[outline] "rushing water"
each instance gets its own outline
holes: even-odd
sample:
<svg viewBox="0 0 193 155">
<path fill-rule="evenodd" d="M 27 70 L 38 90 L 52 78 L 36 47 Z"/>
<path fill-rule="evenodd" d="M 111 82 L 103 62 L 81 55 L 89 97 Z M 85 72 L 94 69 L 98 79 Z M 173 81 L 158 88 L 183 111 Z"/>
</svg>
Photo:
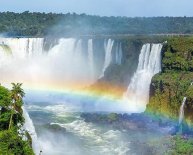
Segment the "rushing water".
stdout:
<svg viewBox="0 0 193 155">
<path fill-rule="evenodd" d="M 113 45 L 114 41 L 110 39 L 106 40 L 100 40 L 105 43 L 105 47 L 101 46 L 97 46 L 98 42 L 91 39 L 60 38 L 52 44 L 47 43 L 47 41 L 43 38 L 0 38 L 0 65 L 1 79 L 0 79 L 2 83 L 8 83 L 15 82 L 19 81 L 25 83 L 25 86 L 37 88 L 37 87 L 50 88 L 56 87 L 57 88 L 62 88 L 66 87 L 71 88 L 78 88 L 90 85 L 100 77 L 105 71 L 111 62 L 112 53 Z M 120 65 L 120 59 L 117 55 L 117 60 Z M 119 47 L 119 51 L 121 52 L 121 47 Z M 118 56 L 121 56 L 120 52 L 119 52 Z M 102 56 L 105 59 L 101 59 Z M 104 64 L 103 66 L 99 64 Z"/>
<path fill-rule="evenodd" d="M 29 133 L 32 139 L 32 146 L 35 153 L 38 154 L 40 153 L 40 148 L 38 140 L 36 131 L 33 123 L 28 113 L 25 108 L 26 107 L 22 107 L 23 112 L 23 116 L 25 120 L 24 126 L 23 126 L 25 130 Z"/>
<path fill-rule="evenodd" d="M 90 70 L 91 77 L 94 78 L 95 72 L 94 68 L 94 64 L 93 49 L 93 41 L 94 40 L 90 39 L 88 41 L 88 59 Z"/>
<path fill-rule="evenodd" d="M 183 100 L 183 101 L 180 108 L 179 117 L 179 126 L 181 124 L 184 118 L 184 108 L 187 98 L 188 97 L 184 97 Z"/>
<path fill-rule="evenodd" d="M 117 130 L 112 130 L 103 128 L 99 126 L 97 126 L 91 123 L 86 123 L 81 117 L 80 119 L 79 113 L 74 111 L 74 109 L 69 106 L 60 104 L 60 105 L 34 106 L 29 106 L 27 110 L 32 111 L 32 114 L 36 112 L 40 113 L 44 117 L 44 113 L 48 113 L 53 116 L 50 119 L 48 116 L 49 121 L 48 122 L 52 124 L 57 124 L 62 127 L 66 129 L 66 133 L 63 133 L 63 137 L 64 137 L 63 141 L 66 141 L 65 137 L 67 137 L 72 134 L 74 139 L 70 139 L 76 144 L 75 149 L 75 150 L 68 150 L 70 151 L 66 154 L 83 154 L 87 155 L 91 154 L 100 155 L 104 154 L 111 155 L 125 155 L 126 153 L 129 149 L 129 142 L 124 140 L 123 136 L 121 132 Z M 44 154 L 48 155 L 55 154 L 58 152 L 58 154 L 62 154 L 62 151 L 67 150 L 66 146 L 61 147 L 56 150 L 53 147 L 55 141 L 57 141 L 57 137 L 55 137 L 50 141 L 46 143 L 44 138 L 45 134 L 41 133 L 39 137 L 39 141 Z M 49 135 L 46 136 L 46 138 L 50 137 L 53 133 L 47 133 L 45 128 L 45 133 Z M 76 152 L 76 148 L 77 150 L 78 148 L 80 152 Z M 57 136 L 57 133 L 55 133 L 56 135 Z M 35 115 L 34 116 L 36 119 Z"/>
<path fill-rule="evenodd" d="M 35 124 L 35 126 L 38 132 L 38 138 L 43 154 L 48 155 L 62 155 L 64 152 L 68 155 L 106 155 L 131 155 L 144 153 L 146 155 L 151 155 L 148 152 L 148 146 L 145 145 L 145 143 L 151 143 L 152 139 L 154 141 L 159 140 L 163 138 L 164 134 L 157 132 L 153 132 L 144 128 L 143 130 L 139 129 L 121 130 L 113 128 L 109 125 L 105 126 L 93 123 L 89 123 L 84 121 L 84 119 L 80 117 L 80 109 L 73 104 L 69 102 L 50 104 L 52 103 L 35 103 L 27 105 L 27 108 Z M 67 130 L 65 131 L 55 130 L 51 130 L 46 126 L 50 126 L 54 125 L 58 125 L 62 128 Z M 139 145 L 144 145 L 144 147 L 140 147 L 136 149 L 135 144 Z M 161 129 L 162 133 L 165 129 Z"/>
<path fill-rule="evenodd" d="M 123 54 L 122 51 L 122 47 L 121 43 L 117 43 L 116 49 L 116 53 L 115 58 L 116 64 L 121 65 L 122 63 L 122 58 Z"/>
<path fill-rule="evenodd" d="M 149 98 L 149 89 L 152 77 L 161 71 L 161 54 L 162 44 L 145 44 L 142 48 L 139 57 L 138 67 L 125 94 L 123 99 L 119 100 L 102 98 L 98 98 L 86 96 L 77 97 L 77 94 L 63 94 L 51 95 L 46 91 L 45 96 L 39 92 L 28 91 L 25 99 L 28 103 L 27 108 L 35 124 L 35 128 L 26 110 L 23 108 L 26 122 L 24 126 L 27 131 L 31 134 L 33 141 L 33 147 L 36 153 L 41 149 L 45 155 L 60 155 L 64 154 L 71 155 L 118 155 L 141 154 L 140 150 L 145 151 L 141 147 L 133 149 L 133 145 L 151 140 L 153 136 L 156 140 L 160 135 L 149 130 L 145 130 L 128 131 L 116 129 L 111 126 L 103 126 L 96 123 L 89 123 L 79 116 L 84 111 L 91 112 L 101 111 L 106 112 L 144 112 Z M 99 77 L 103 77 L 106 70 L 112 62 L 121 66 L 123 54 L 121 43 L 113 41 L 112 39 L 104 40 L 104 48 L 103 46 L 96 50 L 96 45 L 94 39 L 85 39 L 63 38 L 59 39 L 53 44 L 46 48 L 45 39 L 41 38 L 0 38 L 0 71 L 1 75 L 0 79 L 3 83 L 18 82 L 23 82 L 27 88 L 39 88 L 43 87 L 51 89 L 56 87 L 61 88 L 67 87 L 72 88 L 78 88 L 87 86 L 96 81 Z M 64 130 L 59 131 L 48 128 L 53 125 L 57 125 Z"/>
<path fill-rule="evenodd" d="M 114 44 L 114 40 L 109 39 L 106 43 L 106 40 L 104 44 L 105 50 L 105 59 L 103 67 L 102 74 L 100 77 L 103 77 L 104 75 L 104 73 L 107 68 L 110 64 L 112 59 L 112 49 Z"/>
<path fill-rule="evenodd" d="M 144 44 L 142 48 L 139 57 L 138 67 L 128 87 L 126 94 L 125 93 L 124 98 L 128 103 L 128 110 L 132 112 L 144 112 L 146 108 L 146 104 L 148 103 L 149 97 L 149 92 L 151 80 L 153 76 L 161 71 L 161 56 L 162 44 Z"/>
</svg>

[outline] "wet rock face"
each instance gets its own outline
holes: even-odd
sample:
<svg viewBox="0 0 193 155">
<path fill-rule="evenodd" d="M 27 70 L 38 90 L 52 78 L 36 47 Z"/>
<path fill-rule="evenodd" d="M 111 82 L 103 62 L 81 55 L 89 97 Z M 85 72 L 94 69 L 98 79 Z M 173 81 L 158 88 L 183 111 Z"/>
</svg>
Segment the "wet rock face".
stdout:
<svg viewBox="0 0 193 155">
<path fill-rule="evenodd" d="M 81 116 L 85 121 L 86 122 L 90 122 L 101 125 L 112 127 L 113 129 L 120 130 L 131 130 L 135 131 L 135 130 L 139 131 L 150 130 L 157 130 L 160 126 L 160 128 L 170 126 L 172 123 L 169 121 L 165 119 L 154 120 L 149 116 L 145 114 L 130 114 L 132 115 L 126 114 L 120 114 L 112 113 L 108 114 L 94 113 L 82 113 Z"/>
<path fill-rule="evenodd" d="M 189 126 L 193 123 L 193 86 L 190 85 L 193 79 L 193 74 L 192 70 L 193 66 L 193 57 L 192 53 L 193 49 L 193 39 L 190 37 L 176 37 L 168 39 L 167 44 L 163 45 L 162 66 L 162 72 L 159 74 L 153 77 L 150 89 L 150 100 L 148 105 L 146 111 L 152 113 L 156 115 L 164 115 L 173 118 L 178 119 L 180 107 L 182 103 L 184 97 L 187 97 L 186 106 L 185 104 L 184 111 L 185 120 Z"/>
<path fill-rule="evenodd" d="M 66 129 L 57 124 L 48 124 L 44 126 L 46 127 L 44 128 L 46 128 L 51 131 L 54 132 L 64 132 L 62 133 L 66 132 Z"/>
<path fill-rule="evenodd" d="M 116 130 L 139 131 L 147 131 L 158 132 L 169 135 L 174 135 L 178 134 L 189 135 L 193 134 L 193 129 L 188 125 L 186 121 L 184 121 L 179 125 L 178 121 L 176 121 L 169 119 L 165 117 L 161 117 L 158 119 L 152 118 L 152 116 L 145 114 L 134 114 L 130 115 L 126 114 L 120 114 L 112 113 L 108 114 L 92 113 L 82 113 L 81 116 L 85 121 L 85 122 L 89 122 L 92 123 L 109 127 L 111 127 Z M 167 127 L 168 129 L 169 130 L 163 132 Z"/>
<path fill-rule="evenodd" d="M 182 124 L 180 124 L 176 125 L 174 129 L 172 130 L 171 135 L 175 135 L 179 134 L 186 135 L 192 135 L 193 134 L 193 130 L 192 129 L 187 123 L 188 122 L 183 121 Z"/>
<path fill-rule="evenodd" d="M 146 112 L 148 112 L 152 113 L 156 115 L 163 115 L 178 119 L 180 107 L 182 103 L 184 97 L 188 97 L 186 103 L 184 107 L 184 113 L 186 121 L 189 122 L 188 124 L 193 122 L 193 97 L 191 96 L 192 90 L 190 84 L 191 78 L 193 78 L 193 73 L 188 72 L 184 73 L 173 73 L 167 72 L 169 73 L 162 73 L 158 75 L 155 76 L 152 81 L 150 89 L 150 98 L 149 103 L 147 106 Z"/>
<path fill-rule="evenodd" d="M 158 91 L 163 92 L 164 90 L 164 86 L 163 81 L 157 81 L 155 80 L 151 82 L 149 96 L 150 94 L 150 98 L 151 97 L 156 95 L 156 91 L 160 90 Z"/>
<path fill-rule="evenodd" d="M 132 129 L 134 130 L 138 128 L 141 128 L 141 126 L 145 127 L 144 119 L 142 118 L 135 118 L 126 114 L 118 114 L 114 113 L 106 114 L 93 113 L 95 114 L 89 113 L 84 113 L 80 115 L 82 116 L 81 117 L 85 119 L 86 122 L 90 122 L 100 124 L 107 125 L 111 125 L 113 128 L 118 129 Z M 134 121 L 137 120 L 139 121 Z"/>
</svg>

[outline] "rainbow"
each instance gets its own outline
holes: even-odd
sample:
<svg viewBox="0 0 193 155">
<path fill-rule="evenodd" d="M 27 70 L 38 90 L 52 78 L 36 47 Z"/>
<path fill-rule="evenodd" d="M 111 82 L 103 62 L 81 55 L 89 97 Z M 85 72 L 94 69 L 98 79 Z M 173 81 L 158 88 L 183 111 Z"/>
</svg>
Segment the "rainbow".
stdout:
<svg viewBox="0 0 193 155">
<path fill-rule="evenodd" d="M 69 94 L 73 96 L 75 98 L 81 98 L 88 99 L 97 100 L 101 98 L 105 99 L 104 100 L 104 104 L 107 104 L 108 102 L 108 106 L 110 106 L 114 104 L 117 104 L 118 107 L 120 105 L 124 102 L 126 102 L 125 105 L 132 104 L 125 101 L 123 101 L 123 97 L 125 90 L 126 92 L 125 88 L 121 87 L 114 86 L 110 86 L 107 84 L 102 83 L 106 86 L 108 85 L 109 87 L 109 89 L 113 90 L 113 91 L 109 93 L 104 90 L 103 87 L 105 86 L 99 86 L 95 88 L 92 87 L 92 86 L 87 89 L 88 88 L 82 89 L 74 89 L 68 88 L 62 89 L 57 87 L 47 88 L 44 87 L 38 88 L 38 91 L 42 91 L 43 92 L 47 91 L 55 93 Z M 161 119 L 159 118 L 164 118 L 177 124 L 178 124 L 178 117 L 172 116 L 174 117 L 169 116 L 168 113 L 164 112 L 158 115 L 159 114 L 155 114 L 155 111 L 149 110 L 147 110 L 143 113 L 152 119 L 153 120 L 159 121 Z M 186 120 L 188 125 L 191 127 L 193 127 L 193 122 L 190 120 Z M 37 90 L 37 88 L 34 88 L 30 87 L 31 90 Z M 143 95 L 141 98 L 142 101 L 143 97 Z M 93 102 L 89 103 L 92 104 L 92 103 Z M 113 112 L 112 110 L 111 112 Z"/>
<path fill-rule="evenodd" d="M 123 101 L 123 95 L 126 90 L 127 89 L 122 87 L 116 86 L 110 86 L 109 84 L 105 83 L 102 84 L 98 86 L 93 86 L 82 88 L 77 88 L 77 89 L 69 87 L 65 87 L 61 86 L 62 87 L 58 87 L 55 85 L 51 86 L 49 85 L 45 86 L 39 85 L 37 88 L 37 85 L 31 84 L 27 83 L 29 84 L 23 84 L 24 91 L 25 90 L 27 90 L 27 92 L 31 91 L 44 92 L 48 92 L 56 94 L 70 95 L 74 98 L 79 99 L 91 99 L 91 101 L 90 103 L 91 105 L 93 100 L 97 100 L 101 98 L 105 99 L 104 100 L 104 104 L 106 104 L 105 102 L 108 102 L 108 106 L 115 104 L 116 104 L 118 108 L 119 104 L 121 107 L 121 103 L 126 101 Z M 169 116 L 167 113 L 163 113 L 158 115 L 153 113 L 155 112 L 150 110 L 147 111 L 146 109 L 145 114 L 148 115 L 151 119 L 155 120 L 159 120 L 161 116 L 162 117 L 167 118 L 169 121 L 178 122 L 178 118 Z M 193 126 L 193 122 L 189 121 L 187 122 L 189 126 Z M 108 91 L 104 89 L 104 87 L 109 89 L 113 91 L 109 92 Z M 11 84 L 7 85 L 6 83 L 6 87 L 10 88 Z M 132 103 L 123 103 L 126 105 L 130 104 Z M 143 99 L 143 97 L 140 98 Z"/>
<path fill-rule="evenodd" d="M 90 104 L 93 104 L 92 101 L 98 100 L 101 98 L 103 98 L 104 102 L 102 102 L 108 106 L 114 105 L 121 106 L 122 102 L 125 102 L 122 100 L 122 96 L 115 95 L 113 94 L 109 94 L 101 92 L 99 93 L 100 90 L 95 90 L 81 89 L 73 90 L 69 88 L 61 89 L 60 89 L 56 87 L 48 88 L 43 87 L 36 89 L 38 88 L 27 87 L 29 88 L 24 88 L 26 89 L 34 91 L 38 91 L 47 92 L 45 91 L 56 93 L 56 94 L 58 93 L 66 95 L 71 95 L 73 98 L 78 99 L 83 99 L 83 100 L 87 99 L 91 101 Z M 177 125 L 178 123 L 178 117 L 172 117 L 167 114 L 168 113 L 155 114 L 154 111 L 148 110 L 143 113 L 151 119 L 158 122 L 163 118 L 167 120 L 169 121 L 167 122 L 172 122 Z M 191 121 L 187 120 L 188 125 L 191 127 L 193 127 L 193 123 Z M 132 103 L 125 103 L 126 105 Z M 122 113 L 127 113 L 127 111 L 126 111 Z M 109 111 L 112 112 L 114 111 Z M 123 93 L 124 95 L 124 92 Z"/>
</svg>

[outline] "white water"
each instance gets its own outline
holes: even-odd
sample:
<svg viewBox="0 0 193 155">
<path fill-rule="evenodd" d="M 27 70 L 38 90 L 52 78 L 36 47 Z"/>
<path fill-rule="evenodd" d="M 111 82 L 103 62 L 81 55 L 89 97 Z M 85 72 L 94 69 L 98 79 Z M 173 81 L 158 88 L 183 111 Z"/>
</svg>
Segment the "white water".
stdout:
<svg viewBox="0 0 193 155">
<path fill-rule="evenodd" d="M 128 87 L 127 91 L 124 95 L 123 100 L 128 103 L 126 109 L 127 107 L 127 111 L 132 112 L 144 112 L 146 108 L 146 104 L 148 103 L 149 97 L 149 92 L 151 80 L 153 76 L 161 71 L 161 54 L 162 44 L 151 44 L 146 44 L 142 46 L 141 52 L 139 58 L 138 67 Z"/>
<path fill-rule="evenodd" d="M 72 88 L 78 88 L 87 86 L 97 80 L 99 76 L 94 74 L 94 63 L 95 65 L 93 56 L 94 54 L 93 43 L 92 39 L 88 40 L 88 55 L 84 55 L 83 53 L 87 53 L 81 44 L 83 44 L 81 39 L 67 38 L 63 38 L 59 39 L 57 44 L 53 45 L 54 46 L 47 51 L 44 51 L 44 38 L 0 38 L 0 45 L 5 45 L 9 47 L 11 51 L 12 55 L 7 55 L 5 49 L 0 46 L 0 71 L 1 75 L 0 79 L 2 83 L 21 82 L 25 83 L 25 86 L 33 86 L 34 88 L 41 87 L 45 88 L 49 87 L 53 87 L 65 88 L 63 87 Z"/>
<path fill-rule="evenodd" d="M 88 59 L 90 70 L 91 77 L 94 78 L 95 71 L 94 70 L 94 61 L 93 58 L 94 60 L 93 56 L 94 58 L 93 53 L 93 41 L 94 40 L 90 39 L 88 41 Z"/>
<path fill-rule="evenodd" d="M 20 58 L 24 58 L 28 55 L 35 55 L 39 54 L 38 55 L 42 53 L 43 49 L 43 45 L 44 39 L 42 38 L 18 38 L 20 39 L 16 38 L 0 38 L 0 44 L 8 45 L 12 51 L 13 56 L 17 58 L 20 57 Z"/>
<path fill-rule="evenodd" d="M 101 76 L 99 77 L 103 77 L 104 75 L 104 73 L 107 68 L 110 64 L 112 59 L 112 51 L 114 43 L 114 40 L 110 39 L 108 39 L 107 43 L 106 40 L 104 44 L 105 52 L 105 59 L 103 67 Z"/>
<path fill-rule="evenodd" d="M 87 123 L 83 120 L 80 119 L 80 120 L 73 121 L 72 123 L 64 124 L 58 124 L 62 127 L 63 127 L 67 129 L 67 131 L 71 132 L 84 139 L 88 140 L 91 145 L 96 147 L 94 149 L 100 153 L 98 154 L 115 155 L 113 154 L 120 155 L 126 155 L 127 151 L 129 151 L 129 143 L 125 143 L 125 142 L 121 140 L 121 132 L 117 130 L 116 131 L 112 130 L 106 131 L 107 132 L 100 130 L 102 129 L 98 128 L 91 123 Z"/>
<path fill-rule="evenodd" d="M 12 82 L 21 82 L 25 83 L 25 86 L 32 86 L 35 88 L 40 87 L 45 88 L 50 87 L 69 88 L 77 87 L 79 88 L 87 86 L 91 84 L 99 78 L 104 76 L 105 71 L 112 61 L 112 55 L 114 40 L 111 39 L 105 40 L 104 44 L 105 54 L 104 63 L 99 60 L 93 57 L 98 55 L 98 50 L 103 50 L 103 47 L 94 50 L 93 45 L 93 39 L 88 39 L 87 44 L 87 49 L 84 48 L 82 39 L 66 38 L 62 38 L 58 40 L 56 44 L 49 49 L 45 51 L 44 47 L 46 44 L 46 40 L 43 38 L 0 38 L 0 71 L 2 76 L 0 78 L 1 82 L 9 83 Z M 119 42 L 116 47 L 117 49 L 115 54 L 116 64 L 121 64 L 122 54 L 122 48 Z M 13 53 L 10 55 L 6 54 L 7 52 L 2 45 L 6 45 L 10 49 L 9 53 Z M 103 63 L 103 68 L 99 67 L 101 62 Z M 100 62 L 94 62 L 96 61 L 100 61 Z"/>
<path fill-rule="evenodd" d="M 182 104 L 180 108 L 179 117 L 179 126 L 181 124 L 184 118 L 184 108 L 187 98 L 188 97 L 184 97 L 183 100 Z"/>
<path fill-rule="evenodd" d="M 122 63 L 122 46 L 120 42 L 118 45 L 117 43 L 116 52 L 115 58 L 116 64 L 121 65 Z"/>
<path fill-rule="evenodd" d="M 44 39 L 43 38 L 39 38 L 33 39 L 35 38 L 29 38 L 28 43 L 28 50 L 27 48 L 30 57 L 30 55 L 41 55 L 43 51 L 43 47 Z"/>
<path fill-rule="evenodd" d="M 40 152 L 40 148 L 38 140 L 36 130 L 35 132 L 35 128 L 31 119 L 32 118 L 30 118 L 28 113 L 24 107 L 22 107 L 23 111 L 23 117 L 25 118 L 25 122 L 23 127 L 30 135 L 32 139 L 32 147 L 36 155 L 38 155 Z"/>
<path fill-rule="evenodd" d="M 14 41 L 3 41 L 12 49 L 13 57 L 8 58 L 3 56 L 4 61 L 0 67 L 1 75 L 0 80 L 5 80 L 10 76 L 10 83 L 14 80 L 24 82 L 25 84 L 33 84 L 37 88 L 44 84 L 49 84 L 65 86 L 64 82 L 71 83 L 71 79 L 74 84 L 81 82 L 81 83 L 88 82 L 90 75 L 92 75 L 93 53 L 93 46 L 90 39 L 88 42 L 88 64 L 85 65 L 85 60 L 82 55 L 83 49 L 82 44 L 82 40 L 78 40 L 70 38 L 68 39 L 60 39 L 58 43 L 49 50 L 46 56 L 43 48 L 43 44 L 41 38 L 39 41 L 34 38 L 29 44 L 29 39 L 14 39 Z M 120 131 L 105 131 L 91 123 L 87 123 L 83 120 L 77 117 L 75 118 L 78 119 L 70 123 L 58 122 L 52 122 L 57 123 L 61 126 L 66 128 L 68 132 L 71 132 L 82 140 L 86 140 L 87 146 L 82 147 L 90 147 L 89 150 L 94 146 L 99 153 L 97 154 L 116 155 L 126 155 L 128 150 L 128 142 L 123 142 Z M 144 95 L 148 96 L 151 78 L 155 73 L 159 72 L 157 68 L 161 67 L 160 62 L 161 58 L 160 54 L 162 45 L 153 45 L 151 52 L 150 49 L 150 45 L 146 44 L 142 50 L 140 56 L 138 68 L 133 78 L 128 90 L 134 92 L 131 96 L 127 92 L 126 99 L 129 104 L 126 108 L 130 107 L 137 111 L 141 110 L 136 99 Z M 37 136 L 32 122 L 28 114 L 24 108 L 24 116 L 26 119 L 25 127 L 32 135 L 33 143 L 33 147 L 36 153 L 40 153 L 37 145 Z M 103 76 L 106 69 L 111 64 L 112 54 L 112 50 L 114 42 L 110 38 L 105 46 L 105 60 L 103 70 Z M 44 108 L 50 113 L 54 113 L 58 117 L 66 117 L 67 113 L 61 106 L 58 107 L 53 106 Z M 50 154 L 51 149 L 48 148 L 47 141 L 41 141 L 43 152 Z M 122 51 L 119 49 L 117 53 L 116 60 L 117 65 L 121 63 Z M 139 88 L 138 85 L 142 86 L 143 90 Z M 55 148 L 50 146 L 54 152 Z M 116 110 L 113 107 L 111 111 Z M 143 82 L 147 79 L 146 83 Z M 126 111 L 129 109 L 123 109 Z M 111 107 L 110 103 L 109 107 Z"/>
<path fill-rule="evenodd" d="M 76 107 L 71 107 L 70 103 L 66 103 L 62 105 L 51 105 L 43 107 L 41 106 L 34 106 L 34 105 L 27 107 L 30 109 L 28 110 L 43 112 L 48 113 L 53 115 L 52 120 L 53 122 L 50 124 L 55 124 L 59 125 L 67 130 L 67 132 L 63 135 L 72 134 L 77 138 L 75 139 L 81 139 L 81 143 L 75 146 L 75 150 L 71 149 L 69 152 L 69 148 L 66 147 L 67 144 L 65 144 L 61 148 L 60 143 L 63 143 L 57 141 L 58 137 L 50 138 L 52 139 L 51 141 L 46 139 L 40 135 L 39 139 L 42 147 L 43 154 L 50 155 L 55 154 L 57 151 L 57 154 L 62 154 L 67 150 L 66 154 L 81 155 L 85 154 L 76 150 L 80 147 L 81 150 L 86 150 L 86 154 L 91 155 L 89 154 L 98 155 L 127 155 L 127 154 L 129 150 L 129 141 L 126 139 L 124 139 L 124 135 L 121 131 L 109 129 L 105 129 L 92 123 L 88 123 L 83 120 L 79 115 L 79 114 L 74 112 L 75 109 L 76 111 Z M 58 144 L 56 147 L 60 146 L 60 148 L 54 148 L 55 142 L 55 140 Z M 74 141 L 74 146 L 77 142 Z M 49 135 L 46 136 L 49 137 Z M 64 141 L 66 141 L 65 138 Z M 56 118 L 58 119 L 53 119 Z"/>
</svg>

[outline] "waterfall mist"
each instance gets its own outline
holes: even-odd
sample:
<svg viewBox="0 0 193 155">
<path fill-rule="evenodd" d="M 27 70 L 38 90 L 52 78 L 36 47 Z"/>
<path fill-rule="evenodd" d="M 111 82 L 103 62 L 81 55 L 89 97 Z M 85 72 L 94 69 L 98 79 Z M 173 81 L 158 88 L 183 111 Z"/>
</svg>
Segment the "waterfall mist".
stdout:
<svg viewBox="0 0 193 155">
<path fill-rule="evenodd" d="M 45 51 L 46 40 L 42 38 L 0 38 L 0 72 L 1 76 L 0 78 L 1 82 L 5 83 L 16 82 L 23 82 L 24 86 L 36 88 L 44 87 L 45 88 L 71 88 L 69 89 L 77 88 L 81 88 L 89 85 L 95 82 L 108 66 L 110 63 L 109 59 L 103 62 L 97 58 L 98 50 L 103 51 L 106 47 L 109 54 L 107 58 L 111 57 L 112 43 L 109 48 L 109 44 L 105 47 L 101 47 L 101 49 L 95 48 L 94 50 L 94 44 L 93 39 L 84 39 L 64 38 L 58 39 L 58 41 L 51 43 L 49 48 Z M 97 64 L 102 64 L 101 63 L 105 64 L 103 69 Z M 108 42 L 114 42 L 109 40 Z"/>
<path fill-rule="evenodd" d="M 101 77 L 103 77 L 106 70 L 112 63 L 119 65 L 122 65 L 122 44 L 111 39 L 105 39 L 99 44 L 93 39 L 89 39 L 61 38 L 49 43 L 43 38 L 0 38 L 0 71 L 1 75 L 0 79 L 2 83 L 23 82 L 25 87 L 51 90 L 55 88 L 60 89 L 72 89 L 83 88 L 93 83 Z M 139 57 L 138 67 L 128 87 L 128 89 L 121 101 L 116 101 L 103 98 L 94 103 L 93 101 L 94 111 L 117 111 L 140 112 L 144 111 L 149 98 L 149 89 L 152 77 L 161 71 L 161 54 L 162 44 L 145 44 L 142 48 Z M 88 100 L 88 105 L 86 102 L 86 110 L 92 109 Z M 66 99 L 66 96 L 61 99 Z M 45 96 L 46 99 L 48 96 Z"/>
<path fill-rule="evenodd" d="M 83 88 L 97 81 L 100 77 L 105 78 L 106 71 L 112 64 L 122 68 L 123 58 L 122 44 L 112 39 L 104 39 L 97 43 L 95 39 L 89 39 L 61 38 L 49 43 L 43 38 L 0 38 L 0 80 L 5 84 L 13 82 L 23 82 L 25 87 L 41 89 L 42 87 L 47 88 L 48 92 L 28 91 L 25 100 L 29 104 L 25 106 L 32 116 L 36 129 L 38 129 L 37 134 L 34 128 L 32 121 L 24 108 L 24 116 L 26 120 L 24 127 L 32 135 L 34 151 L 38 154 L 39 150 L 48 155 L 65 153 L 71 155 L 92 155 L 115 154 L 126 155 L 129 150 L 129 143 L 124 132 L 118 130 L 114 130 L 100 126 L 96 126 L 96 124 L 86 122 L 79 114 L 83 112 L 118 112 L 122 113 L 143 112 L 148 101 L 151 78 L 156 74 L 161 71 L 161 54 L 162 44 L 147 44 L 143 45 L 139 58 L 138 67 L 133 77 L 123 98 L 118 100 L 113 98 L 104 97 L 82 96 L 72 92 L 64 93 L 49 93 L 49 91 L 55 88 L 64 88 L 74 89 Z M 52 127 L 53 123 L 57 128 Z"/>
<path fill-rule="evenodd" d="M 105 59 L 102 71 L 102 75 L 99 77 L 103 77 L 104 75 L 104 73 L 107 68 L 110 64 L 112 59 L 112 52 L 111 54 L 114 42 L 114 40 L 109 39 L 107 42 L 106 39 L 104 43 L 105 53 Z"/>
<path fill-rule="evenodd" d="M 117 130 L 108 129 L 101 126 L 98 126 L 92 123 L 85 122 L 83 118 L 81 118 L 78 112 L 74 112 L 77 110 L 67 103 L 62 105 L 61 104 L 57 104 L 37 105 L 39 104 L 28 105 L 28 110 L 32 116 L 36 126 L 39 130 L 38 131 L 38 140 L 40 147 L 43 152 L 43 154 L 50 155 L 54 154 L 59 155 L 63 154 L 64 152 L 68 155 L 88 155 L 92 154 L 95 155 L 99 155 L 108 154 L 106 155 L 116 154 L 125 155 L 128 150 L 129 142 L 128 144 L 128 139 L 124 137 L 124 134 Z M 53 124 L 57 126 L 57 128 L 52 128 Z"/>
<path fill-rule="evenodd" d="M 161 56 L 162 44 L 151 44 L 144 44 L 142 48 L 139 57 L 138 67 L 132 79 L 131 78 L 131 82 L 128 87 L 127 91 L 124 95 L 124 99 L 128 104 L 128 106 L 126 108 L 131 112 L 144 112 L 146 108 L 146 104 L 148 103 L 149 99 L 149 92 L 151 80 L 153 76 L 161 71 Z"/>
<path fill-rule="evenodd" d="M 23 127 L 30 135 L 32 139 L 32 147 L 35 153 L 38 154 L 39 154 L 41 150 L 38 139 L 36 131 L 33 123 L 28 113 L 25 108 L 26 107 L 22 107 L 23 112 L 23 116 L 25 120 L 24 126 Z"/>
<path fill-rule="evenodd" d="M 187 98 L 188 97 L 184 97 L 183 100 L 183 101 L 180 107 L 179 118 L 179 124 L 180 126 L 184 118 L 184 108 Z"/>
</svg>

